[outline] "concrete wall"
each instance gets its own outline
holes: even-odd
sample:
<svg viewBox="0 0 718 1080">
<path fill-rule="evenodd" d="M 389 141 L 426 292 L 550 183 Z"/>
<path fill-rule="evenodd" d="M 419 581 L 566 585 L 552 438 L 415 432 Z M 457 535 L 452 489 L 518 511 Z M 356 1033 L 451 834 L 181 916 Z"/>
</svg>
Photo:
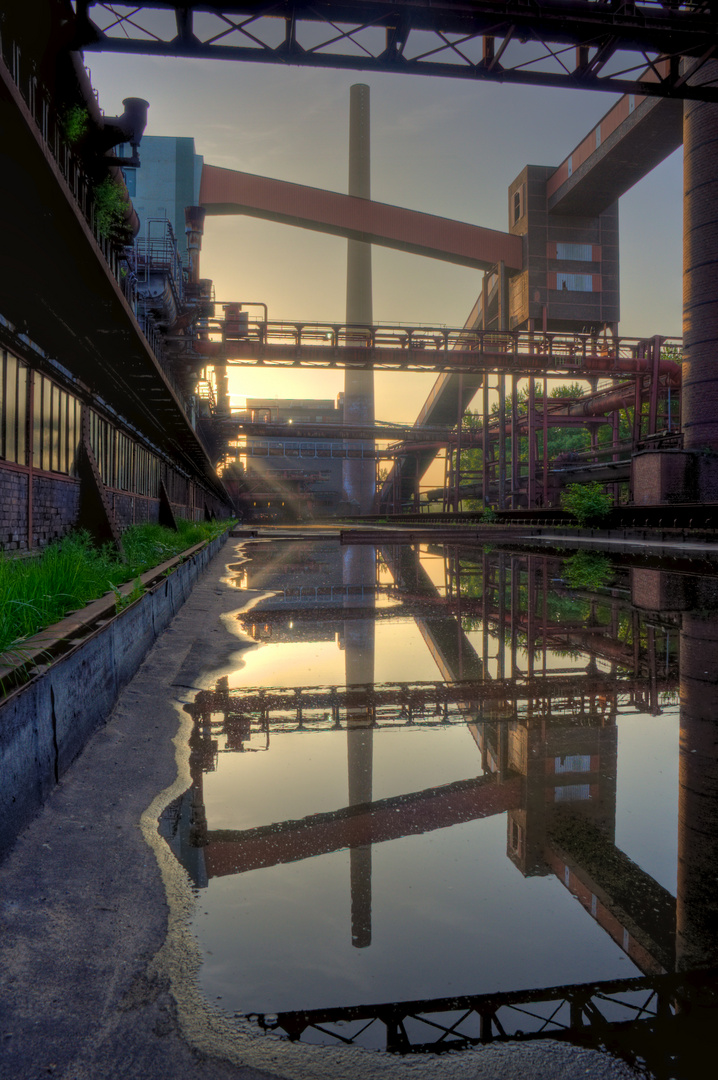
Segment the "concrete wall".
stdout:
<svg viewBox="0 0 718 1080">
<path fill-rule="evenodd" d="M 75 650 L 49 667 L 48 671 L 11 695 L 0 707 L 0 775 L 4 778 L 0 790 L 0 858 L 12 844 L 20 831 L 38 811 L 62 775 L 82 751 L 91 734 L 106 720 L 121 690 L 130 681 L 158 636 L 163 632 L 188 597 L 196 581 L 227 540 L 225 532 L 146 593 L 135 605 L 119 614 Z"/>
</svg>

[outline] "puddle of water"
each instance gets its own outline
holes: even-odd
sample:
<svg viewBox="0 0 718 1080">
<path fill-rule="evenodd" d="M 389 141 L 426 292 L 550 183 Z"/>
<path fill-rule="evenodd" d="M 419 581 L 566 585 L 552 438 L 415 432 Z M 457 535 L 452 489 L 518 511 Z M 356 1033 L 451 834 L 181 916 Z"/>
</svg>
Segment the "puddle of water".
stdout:
<svg viewBox="0 0 718 1080">
<path fill-rule="evenodd" d="M 248 1015 L 294 1039 L 408 1051 L 464 1046 L 492 1037 L 589 1028 L 599 1014 L 604 1023 L 678 1014 L 683 984 L 663 990 L 665 979 L 718 961 L 712 862 L 718 829 L 715 692 L 711 682 L 718 670 L 718 616 L 706 601 L 717 579 L 692 579 L 638 566 L 589 566 L 588 577 L 598 592 L 567 581 L 572 565 L 556 557 L 470 550 L 354 547 L 325 542 L 250 545 L 236 584 L 268 595 L 238 620 L 259 647 L 243 653 L 242 665 L 186 707 L 195 722 L 190 742 L 191 789 L 165 813 L 161 830 L 196 883 L 197 909 L 193 926 L 203 957 L 202 990 L 227 1013 Z"/>
</svg>

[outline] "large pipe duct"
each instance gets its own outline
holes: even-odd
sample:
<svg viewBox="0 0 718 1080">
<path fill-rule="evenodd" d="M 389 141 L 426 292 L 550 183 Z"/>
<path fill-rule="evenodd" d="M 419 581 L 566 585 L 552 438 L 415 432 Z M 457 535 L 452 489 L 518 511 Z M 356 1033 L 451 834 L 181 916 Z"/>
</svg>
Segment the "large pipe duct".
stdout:
<svg viewBox="0 0 718 1080">
<path fill-rule="evenodd" d="M 189 259 L 188 280 L 191 285 L 199 286 L 200 280 L 200 256 L 206 211 L 202 206 L 190 206 L 185 208 L 185 229 Z"/>
</svg>

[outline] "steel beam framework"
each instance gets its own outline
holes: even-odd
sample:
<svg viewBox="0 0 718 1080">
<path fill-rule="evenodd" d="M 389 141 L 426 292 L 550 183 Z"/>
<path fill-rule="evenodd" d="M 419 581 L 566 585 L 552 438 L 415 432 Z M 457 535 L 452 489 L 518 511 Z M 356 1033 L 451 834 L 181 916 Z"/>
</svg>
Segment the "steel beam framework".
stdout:
<svg viewBox="0 0 718 1080">
<path fill-rule="evenodd" d="M 718 50 L 716 4 L 708 0 L 688 6 L 651 0 L 536 0 L 530 4 L 509 0 L 439 0 L 431 5 L 412 0 L 280 0 L 213 3 L 172 0 L 151 0 L 123 4 L 78 0 L 73 48 L 218 59 L 414 74 L 648 95 L 718 101 L 718 87 L 709 83 L 694 87 L 689 80 Z"/>
</svg>

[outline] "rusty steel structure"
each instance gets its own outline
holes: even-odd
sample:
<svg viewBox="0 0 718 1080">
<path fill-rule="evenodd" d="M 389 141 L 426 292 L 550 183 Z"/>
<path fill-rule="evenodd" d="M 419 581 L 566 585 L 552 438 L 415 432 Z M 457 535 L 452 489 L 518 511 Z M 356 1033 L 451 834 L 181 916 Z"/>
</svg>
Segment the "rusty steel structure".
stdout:
<svg viewBox="0 0 718 1080">
<path fill-rule="evenodd" d="M 458 511 L 462 498 L 478 498 L 501 509 L 557 504 L 561 483 L 596 479 L 614 485 L 631 483 L 631 457 L 637 448 L 681 446 L 679 416 L 681 367 L 674 358 L 680 342 L 663 338 L 633 339 L 532 331 L 491 331 L 424 327 L 283 323 L 247 319 L 240 337 L 219 320 L 209 321 L 197 339 L 179 338 L 180 353 L 191 362 L 203 363 L 211 356 L 217 364 L 423 371 L 429 370 L 482 376 L 480 427 L 466 428 L 461 397 L 453 427 L 382 425 L 299 425 L 252 423 L 247 417 L 227 418 L 224 428 L 233 434 L 267 437 L 267 443 L 241 449 L 248 456 L 371 458 L 393 461 L 394 467 L 379 496 L 378 509 L 395 513 L 407 508 L 407 498 L 396 462 L 415 461 L 414 480 L 409 506 L 419 509 L 421 469 L 420 457 L 445 452 L 444 488 L 428 490 L 429 500 L 442 500 L 444 509 Z M 548 430 L 577 427 L 589 429 L 592 448 L 557 467 L 548 455 Z M 567 378 L 596 380 L 601 375 L 604 385 L 575 398 L 550 398 L 548 379 Z M 480 475 L 467 475 L 461 452 L 477 448 L 483 451 Z M 618 418 L 632 411 L 633 421 L 630 442 L 621 442 Z M 521 379 L 528 379 L 526 411 L 518 412 L 518 388 Z M 611 427 L 611 444 L 599 447 L 597 437 L 600 425 Z M 491 389 L 501 402 L 511 401 L 510 409 L 489 410 Z M 400 440 L 381 448 L 355 440 Z M 342 447 L 312 444 L 311 440 L 344 440 Z M 521 440 L 528 444 L 527 461 L 521 461 Z"/>
<path fill-rule="evenodd" d="M 436 76 L 527 85 L 569 87 L 718 102 L 718 88 L 712 85 L 695 86 L 691 78 L 716 50 L 716 10 L 710 1 L 682 7 L 651 0 L 619 5 L 579 0 L 544 0 L 530 6 L 506 0 L 478 0 L 466 5 L 447 0 L 431 5 L 405 0 L 325 0 L 320 4 L 289 0 L 260 8 L 247 1 L 215 3 L 168 0 L 137 0 L 126 8 L 99 0 L 79 0 L 72 30 L 73 48 L 151 55 L 197 57 Z M 689 57 L 687 71 L 679 61 Z"/>
</svg>

